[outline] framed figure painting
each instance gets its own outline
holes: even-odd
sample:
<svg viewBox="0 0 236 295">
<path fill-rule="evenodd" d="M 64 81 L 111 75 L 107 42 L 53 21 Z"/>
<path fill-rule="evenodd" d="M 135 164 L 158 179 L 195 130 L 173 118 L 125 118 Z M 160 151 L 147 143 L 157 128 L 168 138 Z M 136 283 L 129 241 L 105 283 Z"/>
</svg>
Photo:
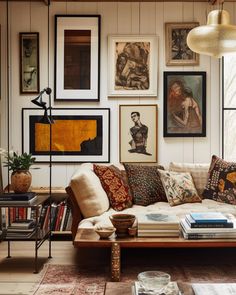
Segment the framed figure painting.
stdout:
<svg viewBox="0 0 236 295">
<path fill-rule="evenodd" d="M 139 162 L 148 163 L 152 163 L 157 162 L 157 105 L 119 105 L 119 134 L 120 144 L 119 142 L 120 150 L 120 162 L 123 163 L 125 162 L 130 163 Z"/>
<path fill-rule="evenodd" d="M 206 137 L 206 72 L 164 72 L 164 137 Z"/>
<path fill-rule="evenodd" d="M 99 75 L 100 71 L 100 15 L 55 15 L 55 100 L 78 101 L 98 101 L 100 97 L 100 79 Z"/>
<path fill-rule="evenodd" d="M 191 30 L 195 27 L 199 26 L 199 22 L 193 22 L 189 23 L 165 23 L 165 43 L 166 65 L 169 66 L 191 66 L 199 64 L 199 54 L 194 52 L 188 47 L 187 42 L 187 36 L 190 30 Z"/>
<path fill-rule="evenodd" d="M 157 40 L 157 36 L 153 35 L 137 36 L 133 35 L 129 36 L 128 35 L 114 36 L 108 36 L 108 97 L 137 96 L 157 96 L 157 59 L 158 55 Z"/>
<path fill-rule="evenodd" d="M 35 33 L 28 32 L 24 33 L 20 33 L 20 94 L 26 94 L 39 93 L 39 33 L 37 32 Z"/>
<path fill-rule="evenodd" d="M 87 109 L 83 108 L 79 109 L 78 108 L 68 109 L 58 108 L 52 109 L 52 114 L 53 124 L 44 124 L 40 123 L 40 119 L 43 117 L 44 111 L 40 109 L 24 108 L 26 109 L 22 109 L 22 137 L 22 151 L 25 152 L 30 153 L 35 157 L 37 162 L 49 162 L 50 144 L 50 125 L 52 129 L 51 131 L 52 139 L 51 137 L 52 147 L 51 152 L 52 162 L 109 162 L 110 158 L 110 109 L 104 108 L 91 108 Z"/>
</svg>

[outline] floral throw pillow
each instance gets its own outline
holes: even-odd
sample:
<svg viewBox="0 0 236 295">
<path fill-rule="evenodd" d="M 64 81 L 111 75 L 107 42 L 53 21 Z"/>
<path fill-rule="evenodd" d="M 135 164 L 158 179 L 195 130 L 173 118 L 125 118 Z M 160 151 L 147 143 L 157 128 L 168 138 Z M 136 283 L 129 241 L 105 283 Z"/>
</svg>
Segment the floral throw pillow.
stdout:
<svg viewBox="0 0 236 295">
<path fill-rule="evenodd" d="M 132 197 L 129 193 L 129 188 L 124 182 L 120 175 L 113 166 L 109 166 L 95 165 L 94 163 L 93 168 L 95 173 L 99 178 L 103 188 L 107 194 L 111 206 L 114 210 L 119 211 L 123 210 L 132 206 Z"/>
<path fill-rule="evenodd" d="M 203 197 L 217 201 L 231 204 L 236 205 L 236 163 L 226 161 L 214 155 L 213 154 L 210 168 L 208 174 L 208 179 L 207 184 L 203 193 Z"/>
<path fill-rule="evenodd" d="M 148 166 L 140 165 L 124 164 L 125 169 L 127 174 L 129 185 L 131 189 L 134 201 L 134 204 L 139 205 L 146 206 L 153 203 L 160 201 L 167 201 L 164 189 L 161 182 L 158 172 L 158 168 L 161 169 L 165 169 L 161 166 Z"/>
<path fill-rule="evenodd" d="M 167 198 L 170 205 L 173 206 L 182 204 L 187 203 L 191 203 L 200 202 L 202 201 L 198 194 L 193 182 L 193 180 L 191 174 L 187 172 L 185 173 L 176 172 L 168 171 L 158 170 Z"/>
</svg>

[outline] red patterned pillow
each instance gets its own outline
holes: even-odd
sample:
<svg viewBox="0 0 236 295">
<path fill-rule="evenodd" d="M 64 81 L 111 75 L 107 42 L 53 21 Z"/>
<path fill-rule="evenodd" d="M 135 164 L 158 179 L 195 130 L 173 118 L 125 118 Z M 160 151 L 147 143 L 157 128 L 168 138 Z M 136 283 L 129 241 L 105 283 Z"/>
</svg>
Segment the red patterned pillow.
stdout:
<svg viewBox="0 0 236 295">
<path fill-rule="evenodd" d="M 129 193 L 129 188 L 124 182 L 117 171 L 111 167 L 107 166 L 103 166 L 94 164 L 93 167 L 94 171 L 99 178 L 104 190 L 105 190 L 107 194 L 112 208 L 117 211 L 120 211 L 126 208 L 128 208 L 132 206 L 132 197 Z"/>
</svg>

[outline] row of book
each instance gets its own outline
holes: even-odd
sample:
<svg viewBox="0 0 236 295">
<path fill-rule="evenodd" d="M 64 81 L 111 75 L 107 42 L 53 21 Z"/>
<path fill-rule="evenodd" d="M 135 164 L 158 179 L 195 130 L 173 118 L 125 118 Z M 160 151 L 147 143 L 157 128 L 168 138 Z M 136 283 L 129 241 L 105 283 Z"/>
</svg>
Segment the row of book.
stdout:
<svg viewBox="0 0 236 295">
<path fill-rule="evenodd" d="M 219 212 L 207 212 L 205 213 L 191 213 L 185 216 L 185 218 L 180 221 L 181 230 L 184 238 L 187 239 L 236 239 L 236 221 L 235 217 L 231 214 L 223 214 Z"/>
<path fill-rule="evenodd" d="M 52 203 L 51 208 L 51 220 L 49 219 L 50 215 L 50 208 L 49 204 L 44 205 L 40 207 L 39 212 L 39 224 L 41 229 L 46 230 L 50 227 L 50 220 L 51 222 L 51 231 L 70 231 L 72 222 L 72 215 L 71 208 L 67 205 L 65 201 L 58 203 Z M 0 223 L 2 228 L 8 228 L 12 226 L 12 223 L 19 222 L 27 220 L 36 220 L 36 209 L 32 207 L 12 207 L 6 208 L 4 207 L 0 209 L 1 222 Z"/>
</svg>

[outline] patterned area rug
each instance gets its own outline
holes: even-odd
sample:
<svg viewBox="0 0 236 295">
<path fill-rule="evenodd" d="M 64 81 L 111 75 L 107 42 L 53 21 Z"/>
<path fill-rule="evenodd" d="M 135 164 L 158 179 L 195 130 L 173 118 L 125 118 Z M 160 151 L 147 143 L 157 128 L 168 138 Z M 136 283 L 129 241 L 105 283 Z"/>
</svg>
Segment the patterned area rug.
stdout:
<svg viewBox="0 0 236 295">
<path fill-rule="evenodd" d="M 78 268 L 77 266 L 69 265 L 52 265 L 48 264 L 42 280 L 35 294 L 36 295 L 103 295 L 105 283 L 110 280 L 109 273 L 109 269 L 98 267 L 95 269 Z M 137 277 L 138 273 L 145 270 L 156 269 L 164 271 L 169 273 L 173 281 L 180 281 L 192 283 L 195 282 L 216 282 L 214 283 L 232 282 L 236 282 L 236 266 L 232 265 L 207 265 L 203 266 L 195 265 L 188 265 L 167 266 L 160 266 L 153 268 L 144 267 L 140 268 L 136 266 L 130 266 L 127 268 L 122 265 L 122 282 L 133 282 Z"/>
</svg>

